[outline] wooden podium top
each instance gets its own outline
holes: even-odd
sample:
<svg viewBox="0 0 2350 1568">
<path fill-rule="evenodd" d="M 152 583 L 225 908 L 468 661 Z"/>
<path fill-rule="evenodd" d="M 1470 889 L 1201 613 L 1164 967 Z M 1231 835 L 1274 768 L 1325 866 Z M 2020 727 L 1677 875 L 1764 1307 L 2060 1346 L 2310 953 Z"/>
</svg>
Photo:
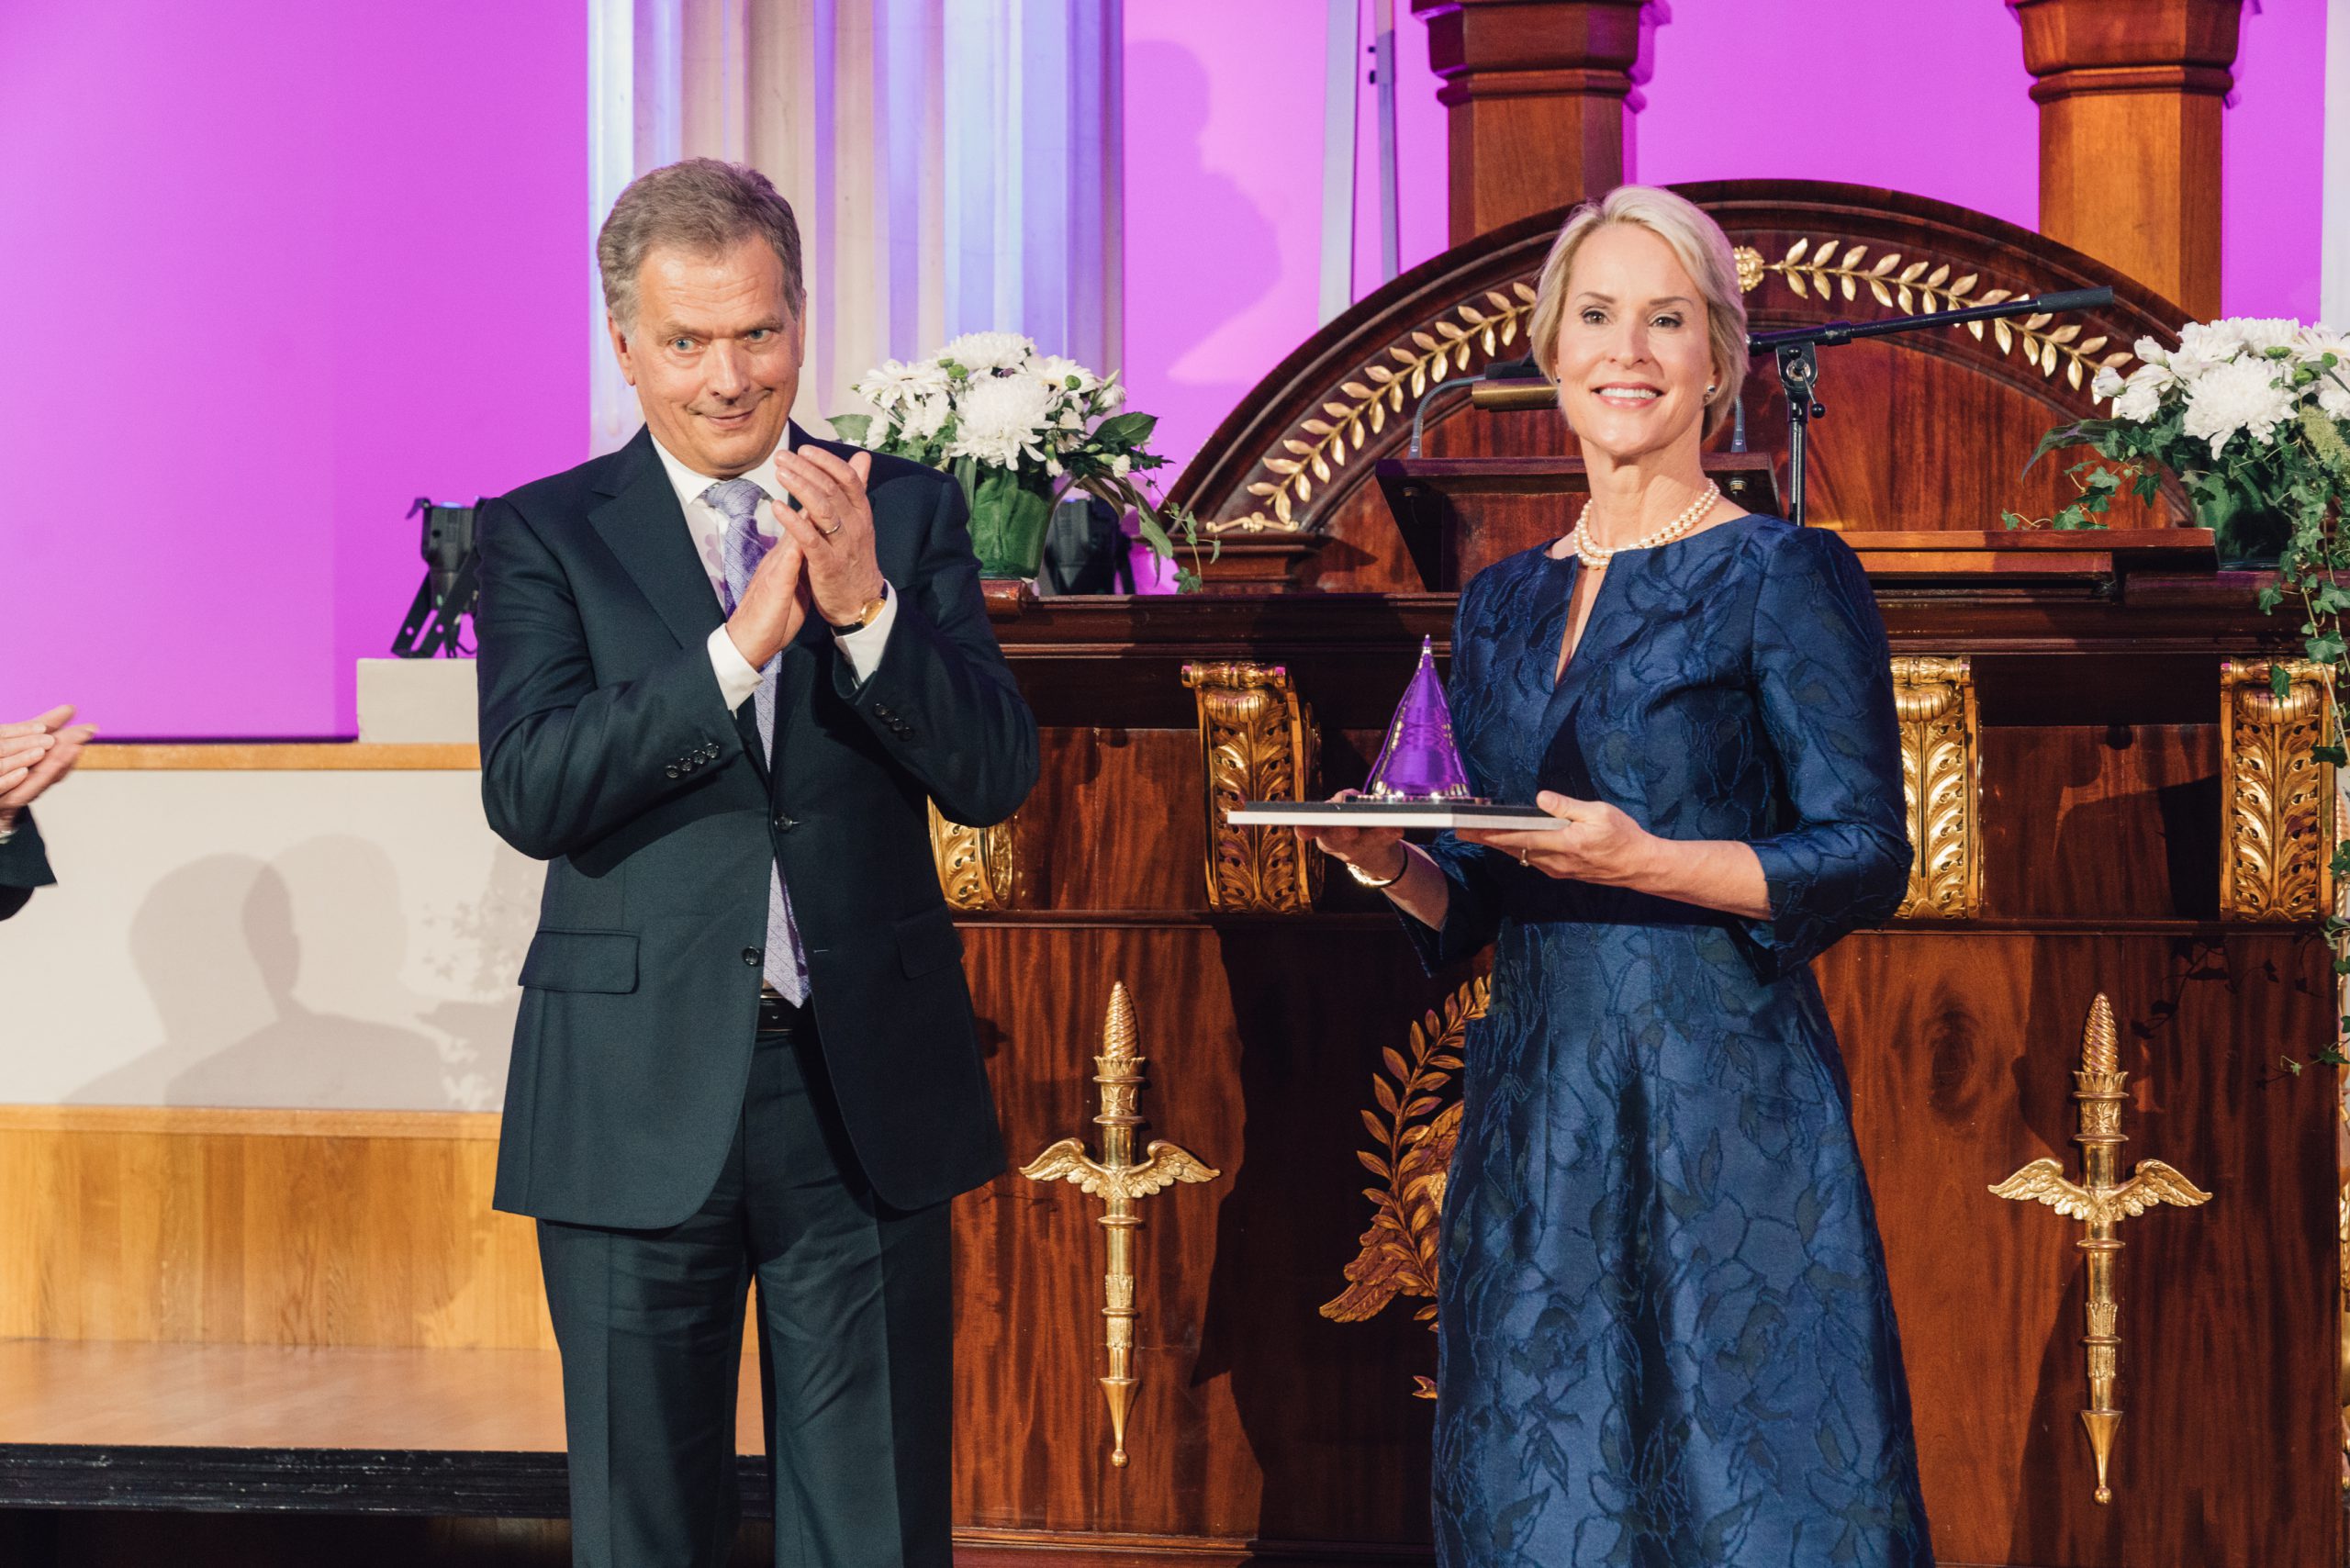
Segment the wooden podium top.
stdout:
<svg viewBox="0 0 2350 1568">
<path fill-rule="evenodd" d="M 1587 476 L 1581 458 L 1510 456 L 1467 458 L 1384 458 L 1376 463 L 1376 477 L 1423 584 L 1432 590 L 1455 589 L 1486 565 L 1558 536 L 1561 521 L 1558 498 L 1587 492 Z M 2209 529 L 2143 528 L 2056 532 L 2034 530 L 1865 530 L 1839 527 L 1837 531 L 1859 553 L 1872 577 L 2012 577 L 2108 579 L 2133 571 L 2209 576 L 2219 567 Z M 1705 466 L 1729 498 L 1751 511 L 1776 513 L 1780 500 L 1769 453 L 1707 454 Z"/>
</svg>

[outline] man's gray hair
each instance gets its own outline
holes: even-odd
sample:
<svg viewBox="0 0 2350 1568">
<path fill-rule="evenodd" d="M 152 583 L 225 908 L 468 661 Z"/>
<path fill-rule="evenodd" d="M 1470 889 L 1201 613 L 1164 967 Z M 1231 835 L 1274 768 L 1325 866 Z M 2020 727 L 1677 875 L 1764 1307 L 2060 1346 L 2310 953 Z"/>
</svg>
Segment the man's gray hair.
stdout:
<svg viewBox="0 0 2350 1568">
<path fill-rule="evenodd" d="M 766 175 L 748 165 L 695 157 L 645 173 L 625 187 L 599 232 L 597 256 L 606 308 L 625 333 L 635 330 L 638 274 L 649 252 L 666 246 L 701 257 L 725 251 L 747 239 L 763 239 L 774 249 L 783 270 L 787 305 L 796 319 L 805 307 L 800 235 L 793 211 Z"/>
</svg>

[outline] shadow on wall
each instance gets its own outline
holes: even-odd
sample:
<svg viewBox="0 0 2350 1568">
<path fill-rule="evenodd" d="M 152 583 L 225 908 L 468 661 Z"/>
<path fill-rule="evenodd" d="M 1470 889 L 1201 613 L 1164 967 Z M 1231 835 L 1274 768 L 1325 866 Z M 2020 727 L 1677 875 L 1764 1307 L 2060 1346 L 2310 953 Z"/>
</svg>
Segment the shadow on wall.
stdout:
<svg viewBox="0 0 2350 1568">
<path fill-rule="evenodd" d="M 1186 49 L 1173 43 L 1138 42 L 1129 47 L 1126 67 L 1130 94 L 1146 82 L 1148 107 L 1167 118 L 1152 141 L 1168 151 L 1169 162 L 1142 173 L 1144 185 L 1130 196 L 1125 250 L 1130 275 L 1137 253 L 1155 253 L 1158 262 L 1147 270 L 1148 300 L 1129 299 L 1128 359 L 1139 364 L 1147 355 L 1165 364 L 1164 382 L 1183 390 L 1176 399 L 1139 394 L 1136 405 L 1165 417 L 1171 429 L 1158 445 L 1180 465 L 1247 392 L 1293 345 L 1294 329 L 1266 333 L 1246 317 L 1271 292 L 1281 273 L 1281 260 L 1275 225 L 1232 176 L 1207 165 L 1203 147 L 1210 113 L 1210 81 L 1204 65 Z M 1137 316 L 1167 324 L 1158 331 L 1136 331 Z"/>
<path fill-rule="evenodd" d="M 207 856 L 159 880 L 131 924 L 131 958 L 163 1024 L 164 1042 L 73 1092 L 73 1103 L 367 1109 L 488 1109 L 498 1103 L 515 1002 L 453 1002 L 417 994 L 401 981 L 408 935 L 396 868 L 382 848 L 356 838 L 330 835 L 299 845 L 270 862 L 236 855 Z M 495 872 L 488 903 L 495 903 L 505 877 Z"/>
</svg>

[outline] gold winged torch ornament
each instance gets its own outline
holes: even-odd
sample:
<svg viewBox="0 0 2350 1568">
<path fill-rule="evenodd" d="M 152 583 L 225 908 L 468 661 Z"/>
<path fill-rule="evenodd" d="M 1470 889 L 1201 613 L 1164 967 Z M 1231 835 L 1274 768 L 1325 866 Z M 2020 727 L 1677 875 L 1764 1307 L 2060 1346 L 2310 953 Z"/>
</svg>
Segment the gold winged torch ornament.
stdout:
<svg viewBox="0 0 2350 1568">
<path fill-rule="evenodd" d="M 1068 1181 L 1105 1204 L 1099 1222 L 1108 1232 L 1104 1315 L 1109 1372 L 1099 1380 L 1109 1403 L 1113 1434 L 1113 1465 L 1126 1466 L 1125 1428 L 1137 1379 L 1134 1374 L 1135 1306 L 1134 1231 L 1141 1225 L 1136 1202 L 1176 1182 L 1204 1183 L 1222 1174 L 1175 1144 L 1154 1139 L 1140 1164 L 1133 1160 L 1136 1129 L 1144 1123 L 1136 1107 L 1144 1077 L 1131 997 L 1123 981 L 1115 983 L 1103 1029 L 1102 1052 L 1095 1058 L 1102 1113 L 1093 1120 L 1102 1129 L 1102 1159 L 1089 1158 L 1080 1138 L 1065 1138 L 1047 1147 L 1020 1172 L 1033 1182 Z"/>
<path fill-rule="evenodd" d="M 2120 1221 L 2165 1204 L 2189 1208 L 2210 1199 L 2177 1170 L 2158 1159 L 2141 1160 L 2127 1182 L 2120 1182 L 2121 1113 L 2128 1074 L 2119 1069 L 2116 1028 L 2109 1000 L 2101 992 L 2094 1000 L 2085 1029 L 2080 1070 L 2076 1074 L 2080 1129 L 2074 1140 L 2082 1146 L 2085 1182 L 2077 1186 L 2064 1177 L 2059 1160 L 2045 1158 L 2033 1161 L 1989 1190 L 2004 1199 L 2038 1201 L 2065 1216 L 2085 1221 L 2087 1233 L 2075 1244 L 2087 1255 L 2087 1347 L 2090 1407 L 2079 1413 L 2093 1450 L 2097 1473 L 2096 1502 L 2105 1506 L 2111 1498 L 2107 1469 L 2122 1411 L 2113 1406 L 2119 1348 L 2114 1270 L 2122 1244 L 2116 1234 Z"/>
</svg>

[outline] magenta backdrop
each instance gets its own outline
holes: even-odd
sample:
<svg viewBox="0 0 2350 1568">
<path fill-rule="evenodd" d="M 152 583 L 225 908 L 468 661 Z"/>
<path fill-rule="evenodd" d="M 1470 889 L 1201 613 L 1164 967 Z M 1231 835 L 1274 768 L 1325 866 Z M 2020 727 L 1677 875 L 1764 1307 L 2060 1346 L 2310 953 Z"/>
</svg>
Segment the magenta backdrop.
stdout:
<svg viewBox="0 0 2350 1568">
<path fill-rule="evenodd" d="M 330 735 L 353 734 L 352 660 L 385 651 L 422 572 L 406 508 L 417 494 L 467 499 L 578 461 L 586 453 L 586 14 L 580 0 L 403 0 L 397 5 L 297 5 L 279 0 L 7 0 L 0 18 L 0 298 L 10 302 L 10 374 L 0 379 L 0 468 L 10 476 L 0 537 L 0 718 L 73 700 L 112 736 Z"/>
<path fill-rule="evenodd" d="M 466 499 L 569 465 L 585 454 L 587 424 L 586 7 L 577 0 L 407 0 L 396 6 L 293 5 L 282 0 L 6 0 L 0 31 L 0 296 L 15 304 L 13 374 L 0 380 L 0 462 L 11 476 L 0 547 L 0 718 L 73 699 L 116 737 L 350 734 L 353 658 L 383 652 L 419 577 L 410 498 Z M 1162 415 L 1162 447 L 1180 463 L 1317 320 L 1324 6 L 1304 0 L 1125 0 L 1125 363 L 1136 406 Z M 1902 187 L 2031 225 L 2036 210 L 2036 120 L 2013 18 L 1996 0 L 1673 0 L 1657 6 L 1630 151 L 1635 178 L 1819 177 Z M 2316 315 L 2323 7 L 2271 0 L 2247 9 L 2225 142 L 2224 300 L 2230 313 Z M 1397 1 L 1402 264 L 1440 251 L 1446 235 L 1444 125 L 1420 23 Z M 1359 84 L 1355 290 L 1379 283 L 1373 95 Z M 1783 106 L 1794 81 L 1814 88 L 1807 118 Z"/>
<path fill-rule="evenodd" d="M 1324 6 L 1301 0 L 1126 0 L 1126 358 L 1136 407 L 1161 413 L 1166 450 L 1184 461 L 1253 385 L 1316 326 Z M 1834 179 L 1908 190 L 2036 227 L 2038 129 L 2016 18 L 1998 0 L 1651 0 L 1642 109 L 1628 127 L 1632 177 L 1659 184 L 1745 177 Z M 2229 314 L 2317 316 L 2324 6 L 2311 0 L 2248 3 L 2224 144 L 2223 307 Z M 1402 252 L 1405 267 L 1441 249 L 1446 236 L 1444 124 L 1421 26 L 1397 0 Z M 1355 277 L 1359 296 L 1379 283 L 1371 87 L 1360 88 Z"/>
</svg>

